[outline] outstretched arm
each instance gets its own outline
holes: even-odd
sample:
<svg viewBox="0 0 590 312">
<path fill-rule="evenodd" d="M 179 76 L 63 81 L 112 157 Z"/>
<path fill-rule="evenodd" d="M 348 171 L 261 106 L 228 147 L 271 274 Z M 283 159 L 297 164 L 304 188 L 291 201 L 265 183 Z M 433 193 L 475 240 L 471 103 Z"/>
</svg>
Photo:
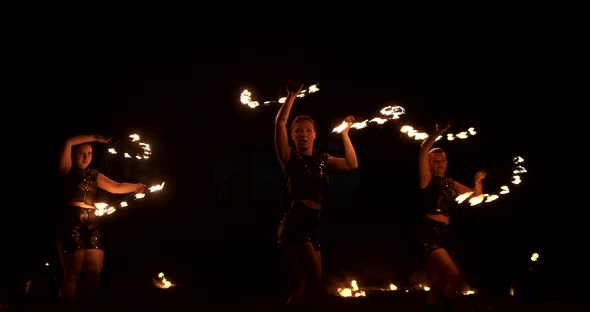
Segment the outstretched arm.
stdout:
<svg viewBox="0 0 590 312">
<path fill-rule="evenodd" d="M 423 189 L 427 187 L 430 182 L 432 178 L 432 172 L 430 166 L 430 162 L 428 153 L 432 147 L 437 138 L 445 132 L 447 131 L 451 124 L 448 124 L 444 127 L 439 128 L 437 123 L 435 132 L 431 134 L 421 143 L 419 154 L 419 160 L 418 164 L 419 168 L 419 178 L 420 188 Z"/>
<path fill-rule="evenodd" d="M 348 123 L 347 127 L 342 131 L 342 137 L 344 149 L 345 156 L 344 158 L 329 156 L 327 161 L 329 166 L 334 170 L 339 171 L 344 171 L 353 170 L 358 168 L 358 162 L 355 150 L 348 133 L 351 125 L 354 120 L 353 116 L 347 116 L 344 121 Z"/>
<path fill-rule="evenodd" d="M 303 83 L 290 80 L 287 85 L 288 94 L 285 101 L 280 107 L 275 120 L 275 148 L 282 168 L 284 169 L 290 157 L 290 151 L 287 127 L 287 123 L 292 106 L 296 98 L 303 88 Z"/>
<path fill-rule="evenodd" d="M 139 183 L 117 182 L 107 177 L 103 174 L 99 172 L 97 179 L 97 183 L 98 187 L 110 193 L 115 194 L 139 193 L 143 192 L 146 186 L 145 184 Z"/>
<path fill-rule="evenodd" d="M 68 173 L 72 166 L 72 147 L 76 145 L 84 143 L 97 142 L 107 143 L 111 140 L 99 135 L 81 135 L 73 137 L 67 139 L 62 150 L 60 160 L 60 167 L 59 169 L 61 174 L 64 175 Z"/>
</svg>

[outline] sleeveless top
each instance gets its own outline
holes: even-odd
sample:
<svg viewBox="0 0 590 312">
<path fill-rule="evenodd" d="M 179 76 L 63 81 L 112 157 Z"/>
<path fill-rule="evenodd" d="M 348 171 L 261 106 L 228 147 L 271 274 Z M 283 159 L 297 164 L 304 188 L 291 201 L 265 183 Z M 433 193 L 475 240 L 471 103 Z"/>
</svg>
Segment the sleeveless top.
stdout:
<svg viewBox="0 0 590 312">
<path fill-rule="evenodd" d="M 71 169 L 64 177 L 63 185 L 64 189 L 64 201 L 71 201 L 82 202 L 93 206 L 96 198 L 98 188 L 97 183 L 97 179 L 99 172 L 98 170 L 89 168 L 83 169 L 78 168 L 76 169 Z"/>
<path fill-rule="evenodd" d="M 328 154 L 323 153 L 319 154 L 307 155 L 299 153 L 292 149 L 290 158 L 287 164 L 286 169 L 288 192 L 291 200 L 314 200 L 319 202 L 323 202 L 328 189 L 328 177 L 326 169 Z"/>
<path fill-rule="evenodd" d="M 424 213 L 437 214 L 441 214 L 448 216 L 452 209 L 454 209 L 459 204 L 454 200 L 458 195 L 453 179 L 446 177 L 432 176 L 432 179 L 426 188 L 421 190 L 422 206 Z"/>
</svg>

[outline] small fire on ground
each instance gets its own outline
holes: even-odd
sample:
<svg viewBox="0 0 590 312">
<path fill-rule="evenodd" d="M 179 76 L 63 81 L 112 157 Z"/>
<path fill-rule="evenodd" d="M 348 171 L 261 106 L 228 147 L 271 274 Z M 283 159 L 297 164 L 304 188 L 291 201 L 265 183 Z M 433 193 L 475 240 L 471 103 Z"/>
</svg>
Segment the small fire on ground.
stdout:
<svg viewBox="0 0 590 312">
<path fill-rule="evenodd" d="M 401 289 L 396 285 L 391 282 L 387 288 L 365 288 L 361 289 L 361 288 L 356 280 L 351 280 L 348 287 L 337 288 L 338 294 L 342 297 L 366 297 L 366 290 L 373 291 L 398 291 L 402 290 L 405 292 L 416 291 L 416 290 L 429 292 L 431 288 L 427 284 L 423 283 L 419 283 L 409 288 L 405 289 Z M 467 285 L 463 285 L 462 289 L 458 292 L 464 295 L 472 295 L 476 293 L 476 291 Z"/>
<path fill-rule="evenodd" d="M 163 272 L 160 272 L 157 277 L 157 278 L 152 279 L 154 280 L 154 285 L 159 288 L 164 289 L 171 288 L 169 287 L 176 286 L 171 282 L 165 277 Z"/>
</svg>

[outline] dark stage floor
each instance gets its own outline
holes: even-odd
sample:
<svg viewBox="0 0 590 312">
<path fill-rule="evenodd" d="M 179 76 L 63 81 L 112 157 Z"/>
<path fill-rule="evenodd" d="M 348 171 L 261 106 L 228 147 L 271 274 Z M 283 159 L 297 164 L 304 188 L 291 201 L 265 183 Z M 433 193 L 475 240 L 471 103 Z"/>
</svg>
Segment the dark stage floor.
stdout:
<svg viewBox="0 0 590 312">
<path fill-rule="evenodd" d="M 162 289 L 155 287 L 134 287 L 128 284 L 117 284 L 103 290 L 101 303 L 92 310 L 113 312 L 120 311 L 258 311 L 287 311 L 280 303 L 281 298 L 266 294 L 247 296 L 241 294 L 238 286 L 224 290 L 211 290 L 205 291 L 174 286 L 167 289 Z M 367 290 L 364 297 L 346 297 L 334 296 L 326 303 L 317 307 L 302 307 L 301 311 L 418 311 L 422 311 L 422 306 L 427 292 L 420 290 L 406 292 L 400 291 Z M 534 311 L 538 312 L 553 311 L 563 312 L 578 311 L 590 311 L 590 304 L 586 303 L 561 301 L 540 297 L 520 298 L 507 296 L 503 297 L 496 297 L 479 294 L 461 296 L 453 311 L 461 312 L 496 311 Z M 44 289 L 39 288 L 19 302 L 14 295 L 14 290 L 2 289 L 0 300 L 0 312 L 19 311 L 27 312 L 48 311 L 60 311 L 60 307 L 51 292 L 43 285 Z"/>
</svg>

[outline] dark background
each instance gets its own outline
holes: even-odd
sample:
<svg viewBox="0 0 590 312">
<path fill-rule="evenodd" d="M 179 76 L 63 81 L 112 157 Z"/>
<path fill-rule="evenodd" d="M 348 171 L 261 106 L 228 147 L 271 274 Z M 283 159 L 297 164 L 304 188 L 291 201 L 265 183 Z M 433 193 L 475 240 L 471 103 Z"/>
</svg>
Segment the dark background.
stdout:
<svg viewBox="0 0 590 312">
<path fill-rule="evenodd" d="M 282 298 L 288 277 L 274 242 L 276 227 L 286 206 L 284 188 L 273 144 L 273 121 L 278 108 L 276 104 L 251 109 L 238 102 L 241 91 L 249 88 L 257 99 L 275 100 L 285 95 L 284 81 L 291 76 L 319 83 L 320 92 L 296 101 L 292 115 L 307 113 L 318 122 L 317 148 L 338 155 L 342 153 L 339 136 L 329 131 L 350 113 L 361 119 L 377 116 L 382 106 L 402 105 L 407 111 L 399 120 L 350 132 L 361 165 L 358 171 L 332 177 L 330 200 L 322 215 L 326 278 L 333 283 L 356 278 L 361 285 L 410 284 L 423 269 L 412 245 L 413 226 L 416 222 L 417 156 L 419 144 L 398 131 L 405 124 L 430 132 L 436 122 L 450 120 L 453 129 L 475 128 L 478 134 L 465 140 L 441 143 L 449 155 L 449 175 L 469 185 L 476 170 L 489 169 L 484 189 L 492 193 L 509 182 L 515 155 L 525 158 L 523 184 L 511 188 L 511 193 L 483 206 L 465 209 L 456 219 L 463 248 L 458 259 L 473 286 L 505 295 L 512 280 L 526 280 L 531 252 L 539 251 L 542 261 L 537 266 L 544 294 L 566 300 L 582 300 L 587 287 L 586 216 L 582 172 L 586 170 L 584 146 L 587 96 L 587 32 L 566 18 L 560 26 L 514 27 L 519 19 L 485 20 L 497 22 L 479 29 L 456 22 L 450 27 L 419 27 L 416 19 L 397 20 L 395 25 L 376 21 L 364 27 L 325 22 L 321 27 L 303 20 L 285 27 L 294 34 L 283 32 L 282 23 L 207 18 L 172 29 L 154 27 L 96 28 L 17 28 L 0 32 L 6 51 L 3 64 L 2 93 L 6 202 L 3 209 L 3 268 L 8 286 L 20 276 L 42 270 L 46 259 L 57 269 L 48 230 L 56 202 L 57 157 L 65 137 L 80 133 L 105 134 L 122 141 L 135 132 L 152 145 L 153 157 L 143 162 L 112 158 L 97 144 L 94 164 L 114 180 L 166 184 L 164 190 L 106 218 L 105 282 L 108 288 L 145 283 L 161 271 L 189 292 L 227 302 L 249 298 Z M 240 294 L 227 296 L 226 289 L 242 287 Z"/>
</svg>

